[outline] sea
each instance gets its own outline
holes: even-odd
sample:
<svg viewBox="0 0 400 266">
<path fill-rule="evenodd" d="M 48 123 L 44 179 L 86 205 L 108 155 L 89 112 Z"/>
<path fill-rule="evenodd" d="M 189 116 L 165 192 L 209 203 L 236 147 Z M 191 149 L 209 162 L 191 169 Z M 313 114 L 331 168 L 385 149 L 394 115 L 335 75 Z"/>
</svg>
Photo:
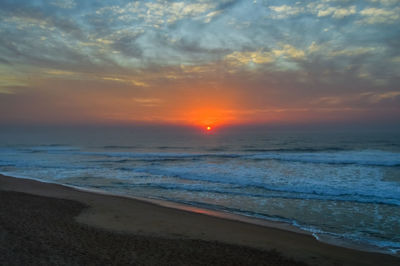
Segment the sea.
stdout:
<svg viewBox="0 0 400 266">
<path fill-rule="evenodd" d="M 147 126 L 143 127 L 123 127 L 57 128 L 1 129 L 0 134 L 0 173 L 11 176 L 29 178 L 110 193 L 178 203 L 221 212 L 288 224 L 311 233 L 315 238 L 335 240 L 339 243 L 348 243 L 367 247 L 371 250 L 400 255 L 400 131 L 373 129 L 369 130 L 345 129 L 312 129 L 224 128 L 216 128 L 208 132 L 200 128 Z"/>
</svg>

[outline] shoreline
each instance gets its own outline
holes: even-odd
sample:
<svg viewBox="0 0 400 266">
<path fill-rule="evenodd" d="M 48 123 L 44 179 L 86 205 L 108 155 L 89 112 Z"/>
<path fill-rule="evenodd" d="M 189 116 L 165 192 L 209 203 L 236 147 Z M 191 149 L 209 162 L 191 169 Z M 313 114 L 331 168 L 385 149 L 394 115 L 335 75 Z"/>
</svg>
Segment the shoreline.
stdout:
<svg viewBox="0 0 400 266">
<path fill-rule="evenodd" d="M 360 251 L 384 254 L 394 256 L 400 258 L 400 251 L 395 252 L 391 252 L 386 249 L 373 245 L 369 245 L 364 243 L 359 243 L 350 239 L 340 239 L 333 237 L 327 236 L 326 233 L 316 233 L 302 228 L 284 221 L 276 221 L 260 218 L 219 210 L 209 209 L 188 204 L 154 198 L 148 198 L 116 193 L 95 189 L 53 182 L 47 182 L 50 183 L 68 187 L 80 191 L 99 194 L 101 195 L 118 197 L 136 200 L 153 204 L 162 207 L 180 210 L 209 216 L 218 218 L 246 223 L 260 226 L 273 228 L 282 230 L 306 235 L 311 236 L 319 242 L 339 247 L 352 249 Z M 34 179 L 35 181 L 42 182 L 41 180 Z"/>
<path fill-rule="evenodd" d="M 82 187 L 45 180 L 23 176 L 9 176 L 0 172 L 0 176 L 3 176 L 25 180 L 32 180 L 40 183 L 53 184 L 73 189 L 79 191 L 98 194 L 108 196 L 118 197 L 136 200 L 153 204 L 158 206 L 196 213 L 224 219 L 242 222 L 257 225 L 275 228 L 287 231 L 299 233 L 312 236 L 317 239 L 311 231 L 304 230 L 289 223 L 277 221 L 275 221 L 238 214 L 205 208 L 183 203 L 153 198 L 148 198 L 110 192 L 99 189 Z M 358 249 L 362 251 L 373 251 L 368 249 Z"/>
<path fill-rule="evenodd" d="M 284 255 L 314 265 L 334 265 L 338 263 L 345 265 L 374 265 L 378 264 L 393 265 L 400 263 L 400 258 L 388 254 L 373 252 L 367 252 L 329 244 L 316 240 L 309 232 L 286 229 L 293 226 L 251 218 L 239 220 L 230 215 L 215 216 L 225 213 L 198 208 L 187 205 L 186 209 L 176 209 L 177 205 L 161 201 L 116 194 L 71 186 L 50 182 L 0 175 L 0 190 L 22 192 L 30 194 L 78 201 L 90 207 L 75 218 L 78 222 L 99 228 L 124 233 L 130 233 L 151 236 L 174 237 L 188 239 L 198 239 L 240 245 L 266 250 L 275 249 Z"/>
<path fill-rule="evenodd" d="M 82 187 L 34 178 L 23 176 L 9 176 L 0 172 L 0 176 L 2 175 L 8 177 L 29 180 L 33 180 L 42 183 L 53 184 L 73 189 L 79 191 L 98 194 L 106 196 L 118 197 L 136 200 L 153 204 L 158 206 L 196 213 L 229 220 L 242 222 L 261 226 L 274 228 L 291 232 L 303 234 L 311 236 L 319 242 L 339 247 L 347 248 L 367 252 L 386 254 L 400 258 L 400 252 L 391 252 L 388 250 L 375 245 L 369 245 L 365 243 L 361 243 L 350 239 L 339 239 L 335 237 L 328 236 L 325 234 L 321 234 L 310 231 L 284 221 L 276 221 L 227 212 L 220 210 L 215 210 L 188 204 L 177 202 L 153 198 L 149 198 L 141 197 L 125 194 L 114 193 L 99 189 Z"/>
</svg>

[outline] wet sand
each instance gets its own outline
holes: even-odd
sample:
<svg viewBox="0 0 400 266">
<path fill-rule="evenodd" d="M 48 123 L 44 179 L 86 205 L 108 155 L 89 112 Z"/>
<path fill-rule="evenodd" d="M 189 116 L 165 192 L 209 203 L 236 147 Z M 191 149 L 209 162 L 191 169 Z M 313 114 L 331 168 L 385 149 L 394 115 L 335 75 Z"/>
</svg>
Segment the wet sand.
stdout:
<svg viewBox="0 0 400 266">
<path fill-rule="evenodd" d="M 203 214 L 160 206 L 152 203 L 129 198 L 83 191 L 60 185 L 40 182 L 32 180 L 8 177 L 0 175 L 1 208 L 0 223 L 0 265 L 42 264 L 49 265 L 97 265 L 101 264 L 130 265 L 304 265 L 302 261 L 310 265 L 400 265 L 400 258 L 385 254 L 366 252 L 321 243 L 309 235 L 285 230 L 215 217 Z"/>
</svg>

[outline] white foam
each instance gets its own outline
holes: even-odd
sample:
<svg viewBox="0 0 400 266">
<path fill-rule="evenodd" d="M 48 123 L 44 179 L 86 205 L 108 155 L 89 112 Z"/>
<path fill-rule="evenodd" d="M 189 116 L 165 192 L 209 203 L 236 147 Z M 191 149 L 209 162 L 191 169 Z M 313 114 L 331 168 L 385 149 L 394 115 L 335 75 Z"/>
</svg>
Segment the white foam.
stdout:
<svg viewBox="0 0 400 266">
<path fill-rule="evenodd" d="M 311 163 L 343 164 L 356 164 L 361 165 L 384 166 L 400 166 L 400 153 L 376 150 L 364 150 L 362 151 L 348 151 L 328 152 L 286 153 L 268 153 L 252 155 L 247 156 L 248 158 L 257 159 L 274 159 L 278 160 Z"/>
</svg>

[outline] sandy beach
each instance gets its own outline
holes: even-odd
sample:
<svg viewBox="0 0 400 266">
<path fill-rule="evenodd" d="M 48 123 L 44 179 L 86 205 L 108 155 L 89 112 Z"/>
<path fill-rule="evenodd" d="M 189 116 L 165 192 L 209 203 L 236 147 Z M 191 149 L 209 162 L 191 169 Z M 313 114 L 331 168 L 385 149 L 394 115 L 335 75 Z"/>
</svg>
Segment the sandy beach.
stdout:
<svg viewBox="0 0 400 266">
<path fill-rule="evenodd" d="M 310 235 L 281 229 L 210 216 L 205 209 L 202 213 L 191 212 L 162 206 L 152 203 L 129 198 L 84 191 L 60 185 L 0 175 L 1 208 L 0 229 L 0 265 L 28 264 L 33 265 L 43 264 L 48 265 L 97 265 L 102 264 L 125 265 L 307 265 L 400 265 L 400 258 L 384 254 L 360 251 L 326 244 L 318 241 Z"/>
</svg>

